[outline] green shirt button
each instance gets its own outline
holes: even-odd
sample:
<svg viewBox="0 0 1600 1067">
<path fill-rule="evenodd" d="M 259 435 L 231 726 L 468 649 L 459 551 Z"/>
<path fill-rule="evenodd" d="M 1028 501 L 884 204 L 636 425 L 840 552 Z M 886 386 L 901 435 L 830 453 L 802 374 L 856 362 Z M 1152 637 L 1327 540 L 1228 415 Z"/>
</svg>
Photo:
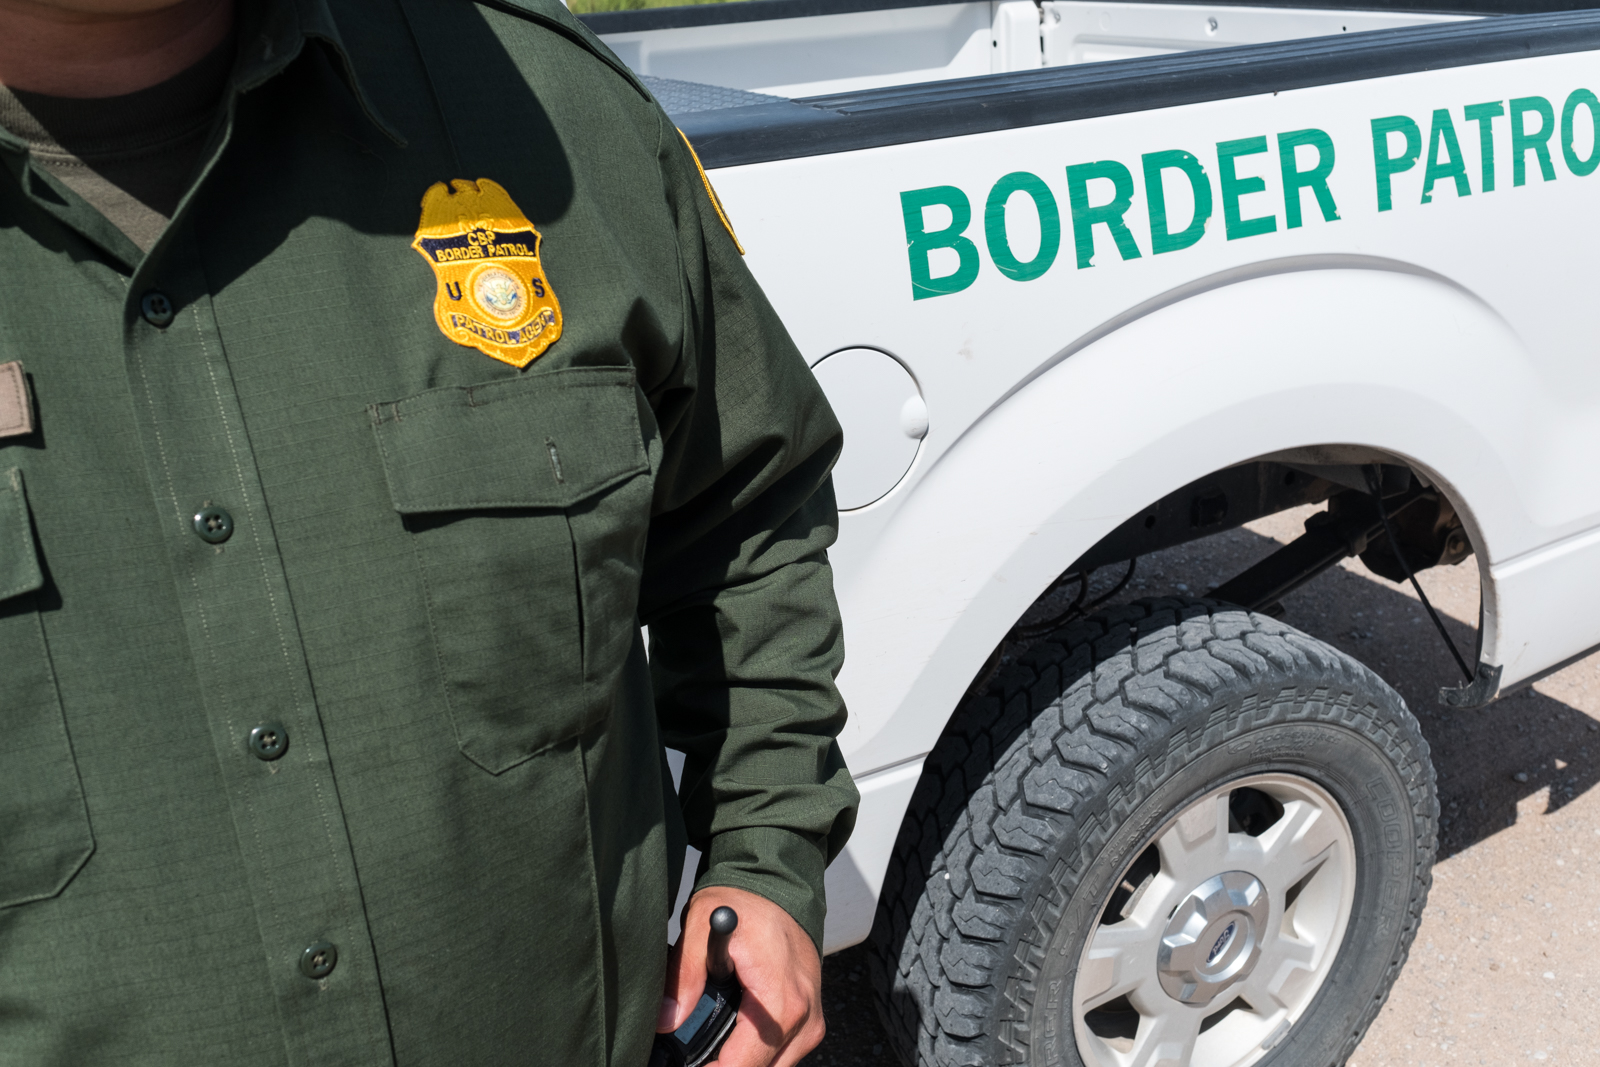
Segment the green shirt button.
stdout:
<svg viewBox="0 0 1600 1067">
<path fill-rule="evenodd" d="M 286 729 L 279 723 L 266 723 L 253 728 L 249 734 L 248 747 L 252 754 L 264 761 L 274 761 L 286 752 L 289 738 Z"/>
<path fill-rule="evenodd" d="M 141 298 L 141 311 L 144 318 L 153 326 L 164 329 L 174 321 L 175 315 L 174 307 L 166 295 L 158 291 L 149 291 Z"/>
<path fill-rule="evenodd" d="M 197 512 L 193 518 L 193 526 L 196 533 L 207 542 L 217 544 L 228 540 L 234 529 L 233 521 L 229 512 L 222 508 L 208 505 Z"/>
<path fill-rule="evenodd" d="M 336 946 L 327 942 L 318 942 L 309 946 L 303 951 L 300 961 L 300 970 L 307 977 L 313 979 L 322 979 L 332 972 L 336 964 L 338 954 Z"/>
</svg>

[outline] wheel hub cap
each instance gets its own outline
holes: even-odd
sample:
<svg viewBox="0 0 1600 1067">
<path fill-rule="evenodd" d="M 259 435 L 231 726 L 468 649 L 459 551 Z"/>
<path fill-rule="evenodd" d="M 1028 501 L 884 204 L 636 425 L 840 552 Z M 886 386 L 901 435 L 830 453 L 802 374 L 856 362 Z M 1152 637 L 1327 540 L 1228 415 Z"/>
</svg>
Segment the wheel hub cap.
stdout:
<svg viewBox="0 0 1600 1067">
<path fill-rule="evenodd" d="M 1158 978 L 1166 993 L 1184 1004 L 1203 1005 L 1249 974 L 1260 955 L 1260 937 L 1266 926 L 1270 905 L 1266 889 L 1256 877 L 1243 871 L 1230 871 L 1214 876 L 1197 887 L 1178 905 L 1165 929 L 1158 950 Z"/>
</svg>

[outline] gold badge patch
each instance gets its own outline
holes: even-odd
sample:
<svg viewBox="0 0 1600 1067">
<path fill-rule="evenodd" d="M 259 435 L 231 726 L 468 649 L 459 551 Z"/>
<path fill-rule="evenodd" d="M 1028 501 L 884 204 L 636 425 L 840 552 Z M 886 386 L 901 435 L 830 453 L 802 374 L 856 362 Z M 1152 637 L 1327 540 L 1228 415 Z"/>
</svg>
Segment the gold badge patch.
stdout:
<svg viewBox="0 0 1600 1067">
<path fill-rule="evenodd" d="M 430 263 L 438 282 L 434 311 L 437 324 L 446 337 L 518 368 L 526 367 L 562 335 L 562 311 L 539 260 L 540 235 L 500 184 L 486 178 L 474 182 L 459 179 L 431 186 L 423 196 L 421 217 L 413 247 Z"/>
</svg>

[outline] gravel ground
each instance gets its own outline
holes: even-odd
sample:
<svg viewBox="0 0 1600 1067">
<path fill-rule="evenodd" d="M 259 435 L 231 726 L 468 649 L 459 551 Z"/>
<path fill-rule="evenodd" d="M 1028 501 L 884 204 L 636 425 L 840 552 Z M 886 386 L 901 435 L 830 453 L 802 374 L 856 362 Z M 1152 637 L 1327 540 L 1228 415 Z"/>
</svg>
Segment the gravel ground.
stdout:
<svg viewBox="0 0 1600 1067">
<path fill-rule="evenodd" d="M 1433 751 L 1444 814 L 1433 891 L 1408 966 L 1349 1067 L 1511 1063 L 1600 1064 L 1600 959 L 1588 948 L 1600 922 L 1600 899 L 1591 888 L 1600 874 L 1600 791 L 1594 790 L 1600 749 L 1600 655 L 1586 660 L 1479 711 L 1451 711 L 1435 702 L 1439 686 L 1458 684 L 1460 674 L 1411 589 L 1382 579 L 1351 558 L 1284 599 L 1285 621 L 1357 657 L 1395 686 L 1418 716 Z M 1239 530 L 1141 559 L 1134 582 L 1117 599 L 1206 591 L 1299 534 L 1310 507 L 1259 520 Z M 861 947 L 831 955 L 824 963 L 824 999 L 830 1032 L 805 1065 L 897 1067 L 875 1016 Z M 1475 558 L 1459 566 L 1428 570 L 1418 577 L 1468 661 L 1472 662 L 1479 591 Z M 1098 585 L 1110 585 L 1121 573 L 1106 573 Z"/>
</svg>

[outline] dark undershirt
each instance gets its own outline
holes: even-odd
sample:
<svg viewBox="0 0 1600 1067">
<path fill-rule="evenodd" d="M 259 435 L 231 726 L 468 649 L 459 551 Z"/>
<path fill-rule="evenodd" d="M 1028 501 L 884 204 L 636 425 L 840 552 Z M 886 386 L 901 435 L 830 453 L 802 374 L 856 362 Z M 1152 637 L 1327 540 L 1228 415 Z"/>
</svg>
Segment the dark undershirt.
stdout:
<svg viewBox="0 0 1600 1067">
<path fill-rule="evenodd" d="M 196 173 L 231 73 L 234 51 L 231 37 L 194 65 L 165 82 L 131 94 L 102 98 L 66 98 L 0 87 L 0 126 L 28 143 L 35 166 L 54 176 L 107 218 L 145 252 L 155 244 Z"/>
</svg>

